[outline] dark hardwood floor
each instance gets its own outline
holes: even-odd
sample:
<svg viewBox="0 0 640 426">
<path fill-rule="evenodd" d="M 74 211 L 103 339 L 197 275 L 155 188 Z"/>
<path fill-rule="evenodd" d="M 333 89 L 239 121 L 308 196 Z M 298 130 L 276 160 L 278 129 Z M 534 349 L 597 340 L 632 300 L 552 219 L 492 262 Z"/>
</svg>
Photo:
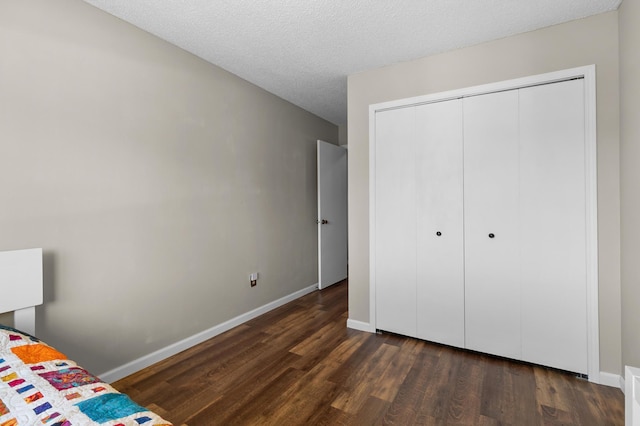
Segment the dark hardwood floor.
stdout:
<svg viewBox="0 0 640 426">
<path fill-rule="evenodd" d="M 346 328 L 348 285 L 344 282 L 292 302 L 186 351 L 115 383 L 116 388 L 129 394 L 135 401 L 152 409 L 177 425 L 368 425 L 383 424 L 406 425 L 423 424 L 504 425 L 621 425 L 625 422 L 623 394 L 619 389 L 596 385 L 561 372 L 394 335 L 365 333 Z"/>
</svg>

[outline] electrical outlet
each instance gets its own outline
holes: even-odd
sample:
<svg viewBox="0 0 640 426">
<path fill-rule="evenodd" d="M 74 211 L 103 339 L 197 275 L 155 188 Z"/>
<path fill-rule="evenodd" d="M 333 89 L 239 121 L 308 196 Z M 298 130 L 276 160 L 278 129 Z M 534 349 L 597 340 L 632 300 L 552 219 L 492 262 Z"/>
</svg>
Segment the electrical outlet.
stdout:
<svg viewBox="0 0 640 426">
<path fill-rule="evenodd" d="M 257 272 L 249 274 L 249 278 L 251 287 L 255 287 L 257 284 L 258 277 L 258 273 Z"/>
</svg>

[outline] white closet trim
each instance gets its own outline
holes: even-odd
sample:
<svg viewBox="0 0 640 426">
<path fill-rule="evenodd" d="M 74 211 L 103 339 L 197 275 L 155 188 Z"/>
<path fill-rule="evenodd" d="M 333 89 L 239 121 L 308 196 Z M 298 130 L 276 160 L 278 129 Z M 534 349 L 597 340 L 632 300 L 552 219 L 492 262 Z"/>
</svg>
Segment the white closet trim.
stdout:
<svg viewBox="0 0 640 426">
<path fill-rule="evenodd" d="M 499 82 L 438 93 L 369 105 L 369 191 L 370 203 L 369 208 L 370 220 L 369 224 L 370 238 L 370 281 L 369 285 L 370 301 L 370 330 L 376 330 L 376 234 L 375 230 L 376 218 L 376 190 L 376 160 L 375 156 L 376 126 L 376 113 L 380 111 L 491 93 L 568 80 L 583 77 L 585 90 L 585 138 L 586 204 L 587 295 L 588 369 L 589 381 L 600 384 L 598 297 L 598 248 L 597 225 L 597 168 L 596 119 L 596 74 L 595 65 L 581 67 Z"/>
</svg>

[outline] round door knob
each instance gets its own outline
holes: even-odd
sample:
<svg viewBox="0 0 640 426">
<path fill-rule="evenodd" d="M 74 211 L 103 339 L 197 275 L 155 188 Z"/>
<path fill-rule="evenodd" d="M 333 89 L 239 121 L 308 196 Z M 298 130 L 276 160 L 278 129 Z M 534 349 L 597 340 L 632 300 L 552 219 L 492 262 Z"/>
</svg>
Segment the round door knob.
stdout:
<svg viewBox="0 0 640 426">
<path fill-rule="evenodd" d="M 437 231 L 436 234 L 437 236 L 441 236 L 443 234 L 439 231 Z"/>
<path fill-rule="evenodd" d="M 492 233 L 491 233 L 489 234 L 488 235 L 489 238 L 493 238 L 496 236 Z"/>
</svg>

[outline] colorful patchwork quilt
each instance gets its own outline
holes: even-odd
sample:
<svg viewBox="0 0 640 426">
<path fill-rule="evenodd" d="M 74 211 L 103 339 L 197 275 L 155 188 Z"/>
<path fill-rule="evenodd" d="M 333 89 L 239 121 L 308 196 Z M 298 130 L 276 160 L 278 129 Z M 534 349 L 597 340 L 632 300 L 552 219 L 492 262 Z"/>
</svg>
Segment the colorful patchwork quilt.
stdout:
<svg viewBox="0 0 640 426">
<path fill-rule="evenodd" d="M 70 426 L 93 425 L 124 426 L 170 426 L 171 424 L 147 409 L 135 403 L 127 396 L 121 393 L 80 367 L 61 353 L 34 337 L 11 328 L 0 325 L 0 426 Z"/>
</svg>

